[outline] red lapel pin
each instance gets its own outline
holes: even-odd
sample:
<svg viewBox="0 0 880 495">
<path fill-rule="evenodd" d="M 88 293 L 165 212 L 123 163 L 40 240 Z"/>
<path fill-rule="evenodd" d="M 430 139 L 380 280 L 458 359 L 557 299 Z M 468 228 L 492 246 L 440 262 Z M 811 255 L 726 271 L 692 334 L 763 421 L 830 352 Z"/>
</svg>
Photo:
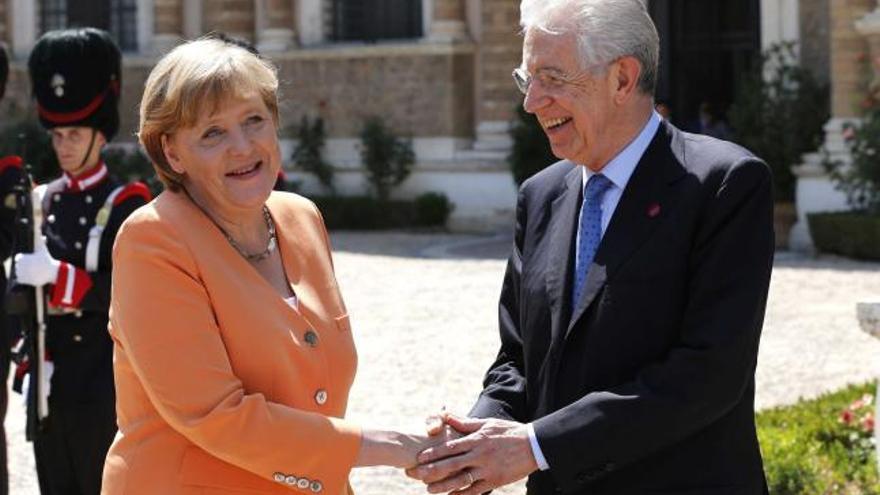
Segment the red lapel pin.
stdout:
<svg viewBox="0 0 880 495">
<path fill-rule="evenodd" d="M 654 218 L 658 216 L 659 215 L 661 211 L 661 207 L 659 203 L 653 203 L 647 208 L 647 213 L 650 218 Z"/>
</svg>

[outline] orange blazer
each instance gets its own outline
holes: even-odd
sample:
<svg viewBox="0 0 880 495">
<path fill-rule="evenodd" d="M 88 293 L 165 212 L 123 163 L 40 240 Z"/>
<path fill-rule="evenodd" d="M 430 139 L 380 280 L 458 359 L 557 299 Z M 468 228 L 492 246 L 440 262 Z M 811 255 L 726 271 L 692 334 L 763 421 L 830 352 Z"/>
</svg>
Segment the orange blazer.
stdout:
<svg viewBox="0 0 880 495">
<path fill-rule="evenodd" d="M 321 216 L 311 202 L 294 194 L 273 192 L 267 204 L 275 223 L 284 268 L 300 304 L 294 310 L 227 241 L 223 234 L 184 193 L 165 192 L 130 216 L 121 228 L 115 244 L 110 329 L 115 346 L 114 365 L 119 431 L 105 462 L 102 494 L 164 494 L 294 493 L 339 495 L 351 492 L 346 479 L 360 448 L 361 430 L 343 419 L 357 361 L 348 317 L 334 275 L 328 238 Z"/>
</svg>

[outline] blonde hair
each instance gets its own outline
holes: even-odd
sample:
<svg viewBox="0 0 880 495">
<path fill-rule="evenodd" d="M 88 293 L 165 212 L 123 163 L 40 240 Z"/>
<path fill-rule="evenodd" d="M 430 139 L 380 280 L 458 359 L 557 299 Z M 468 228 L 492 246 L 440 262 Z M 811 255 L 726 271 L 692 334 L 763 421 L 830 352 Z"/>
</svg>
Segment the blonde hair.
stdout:
<svg viewBox="0 0 880 495">
<path fill-rule="evenodd" d="M 270 112 L 277 128 L 279 123 L 277 92 L 278 87 L 277 70 L 270 62 L 238 46 L 216 39 L 202 38 L 178 46 L 162 58 L 152 70 L 146 82 L 140 107 L 139 138 L 153 164 L 159 178 L 170 191 L 180 191 L 183 177 L 172 169 L 165 156 L 162 145 L 162 137 L 173 133 L 179 129 L 193 126 L 204 113 L 213 114 L 223 103 L 235 98 L 242 98 L 258 94 Z"/>
</svg>

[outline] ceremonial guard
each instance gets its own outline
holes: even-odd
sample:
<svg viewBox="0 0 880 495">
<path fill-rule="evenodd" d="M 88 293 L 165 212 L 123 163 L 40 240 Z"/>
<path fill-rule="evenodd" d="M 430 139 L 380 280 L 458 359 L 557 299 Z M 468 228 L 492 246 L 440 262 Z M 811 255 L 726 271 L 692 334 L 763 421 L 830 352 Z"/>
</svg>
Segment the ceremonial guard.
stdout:
<svg viewBox="0 0 880 495">
<path fill-rule="evenodd" d="M 37 246 L 32 254 L 16 254 L 15 259 L 17 283 L 44 288 L 46 304 L 45 359 L 51 362 L 48 392 L 48 416 L 39 421 L 34 446 L 40 487 L 43 494 L 99 494 L 104 458 L 116 431 L 115 396 L 112 368 L 112 343 L 107 330 L 111 274 L 111 253 L 117 230 L 126 217 L 150 199 L 149 190 L 141 183 L 126 184 L 113 177 L 100 157 L 101 148 L 117 134 L 121 56 L 118 48 L 106 32 L 91 27 L 48 32 L 38 40 L 27 62 L 40 121 L 50 134 L 63 175 L 44 186 L 45 191 L 40 202 L 43 207 L 45 247 Z"/>
</svg>

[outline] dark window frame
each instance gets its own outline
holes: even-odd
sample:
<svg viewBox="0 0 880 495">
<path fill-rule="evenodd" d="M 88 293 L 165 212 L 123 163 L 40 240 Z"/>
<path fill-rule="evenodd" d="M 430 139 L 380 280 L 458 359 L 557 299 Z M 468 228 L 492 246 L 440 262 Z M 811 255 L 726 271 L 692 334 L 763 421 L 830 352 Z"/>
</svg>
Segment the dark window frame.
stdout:
<svg viewBox="0 0 880 495">
<path fill-rule="evenodd" d="M 135 52 L 139 51 L 138 28 L 138 0 L 77 0 L 72 7 L 70 0 L 39 0 L 38 4 L 39 12 L 39 25 L 41 34 L 51 30 L 73 27 L 91 26 L 108 31 L 115 40 L 123 52 Z M 95 1 L 102 5 L 95 6 L 89 5 Z"/>
<path fill-rule="evenodd" d="M 416 39 L 423 37 L 424 33 L 422 6 L 422 0 L 332 0 L 330 12 L 330 40 L 342 42 L 353 42 L 360 41 L 370 43 L 378 41 Z"/>
</svg>

